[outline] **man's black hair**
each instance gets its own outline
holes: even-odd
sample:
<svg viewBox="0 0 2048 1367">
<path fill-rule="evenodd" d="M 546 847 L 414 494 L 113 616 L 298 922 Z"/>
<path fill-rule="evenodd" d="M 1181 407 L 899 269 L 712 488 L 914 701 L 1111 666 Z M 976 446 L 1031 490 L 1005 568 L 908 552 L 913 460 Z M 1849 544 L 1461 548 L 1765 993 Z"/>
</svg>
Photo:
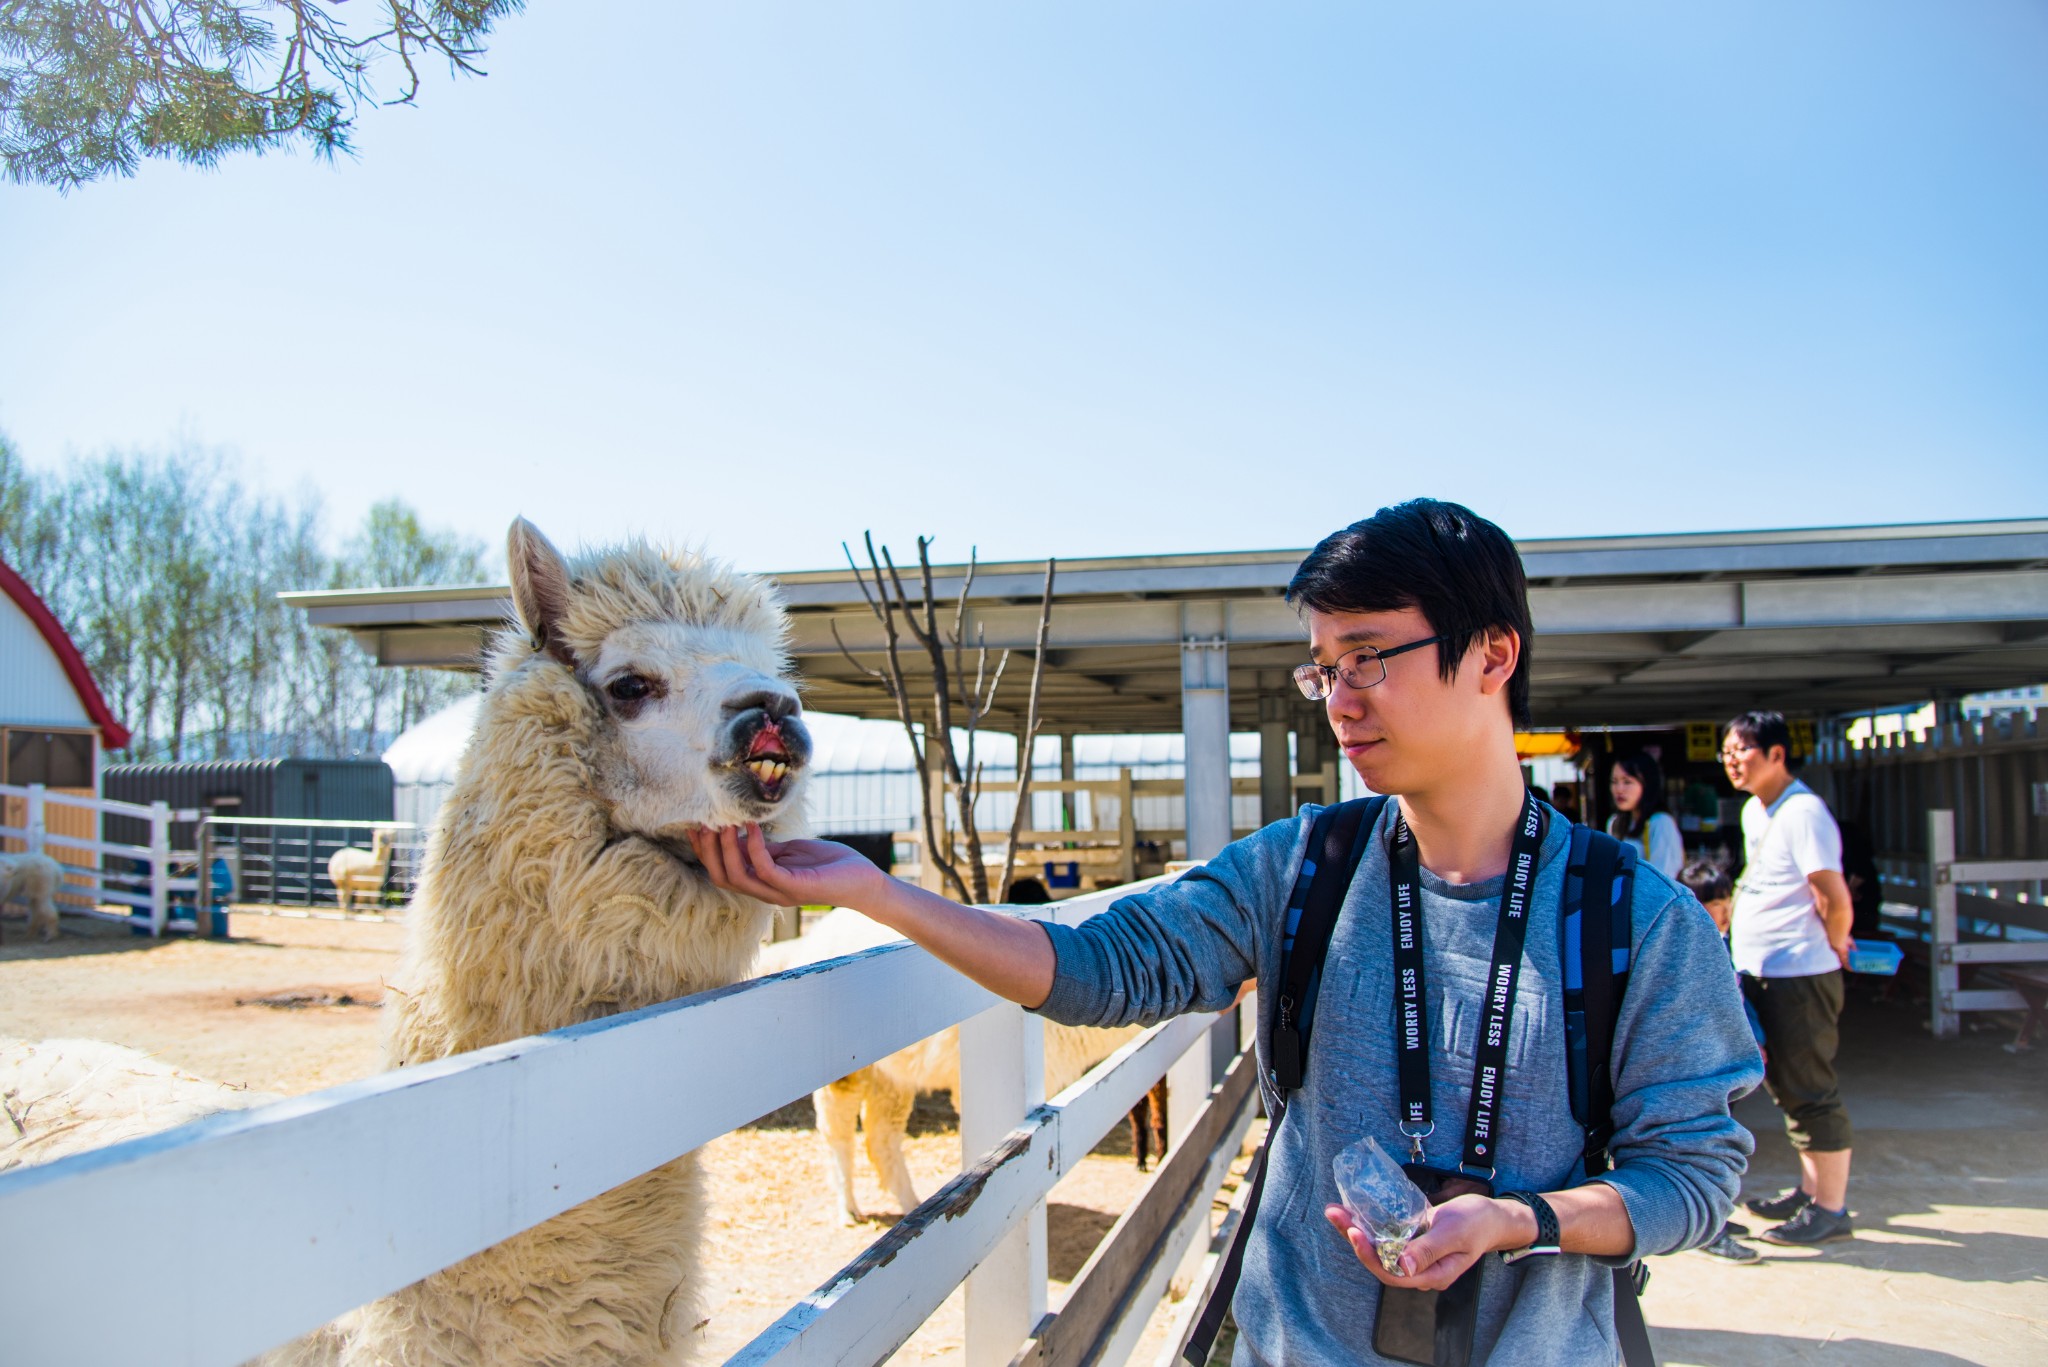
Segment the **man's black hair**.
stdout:
<svg viewBox="0 0 2048 1367">
<path fill-rule="evenodd" d="M 1518 726 L 1529 722 L 1529 678 L 1533 636 L 1523 567 L 1513 543 L 1499 527 L 1460 505 L 1432 499 L 1418 499 L 1386 508 L 1325 538 L 1305 558 L 1287 587 L 1286 600 L 1298 609 L 1330 613 L 1366 613 L 1418 608 L 1443 641 L 1438 648 L 1440 675 L 1452 680 L 1472 642 L 1492 627 L 1514 630 L 1521 652 L 1507 691 L 1511 717 Z"/>
<path fill-rule="evenodd" d="M 1732 882 L 1728 873 L 1711 859 L 1702 858 L 1687 862 L 1680 870 L 1678 880 L 1702 904 L 1732 898 Z"/>
<path fill-rule="evenodd" d="M 1772 746 L 1782 746 L 1787 767 L 1796 763 L 1791 728 L 1780 712 L 1764 710 L 1751 710 L 1737 716 L 1724 726 L 1723 737 L 1734 736 L 1745 743 L 1767 753 Z"/>
</svg>

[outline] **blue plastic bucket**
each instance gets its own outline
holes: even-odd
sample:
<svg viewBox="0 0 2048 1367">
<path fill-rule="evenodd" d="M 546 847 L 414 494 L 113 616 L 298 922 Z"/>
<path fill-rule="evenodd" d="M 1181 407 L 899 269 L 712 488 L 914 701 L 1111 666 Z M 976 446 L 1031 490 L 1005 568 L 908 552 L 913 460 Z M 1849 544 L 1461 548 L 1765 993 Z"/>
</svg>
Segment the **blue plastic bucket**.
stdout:
<svg viewBox="0 0 2048 1367">
<path fill-rule="evenodd" d="M 1848 972 L 1887 976 L 1896 975 L 1903 958 L 1903 952 L 1895 942 L 1888 940 L 1852 940 L 1852 948 L 1846 965 Z"/>
</svg>

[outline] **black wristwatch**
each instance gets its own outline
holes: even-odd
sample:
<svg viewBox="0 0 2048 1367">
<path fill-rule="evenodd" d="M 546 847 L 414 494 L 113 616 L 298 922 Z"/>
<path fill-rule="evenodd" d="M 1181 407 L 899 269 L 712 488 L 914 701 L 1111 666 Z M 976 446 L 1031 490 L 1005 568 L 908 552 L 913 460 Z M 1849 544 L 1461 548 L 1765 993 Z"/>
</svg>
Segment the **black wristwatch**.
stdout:
<svg viewBox="0 0 2048 1367">
<path fill-rule="evenodd" d="M 1527 1206 L 1535 1216 L 1538 1230 L 1536 1239 L 1530 1246 L 1502 1253 L 1503 1263 L 1512 1263 L 1528 1256 L 1560 1253 L 1560 1226 L 1555 1212 L 1543 1197 L 1532 1192 L 1512 1191 L 1502 1193 L 1502 1199 L 1517 1201 Z"/>
</svg>

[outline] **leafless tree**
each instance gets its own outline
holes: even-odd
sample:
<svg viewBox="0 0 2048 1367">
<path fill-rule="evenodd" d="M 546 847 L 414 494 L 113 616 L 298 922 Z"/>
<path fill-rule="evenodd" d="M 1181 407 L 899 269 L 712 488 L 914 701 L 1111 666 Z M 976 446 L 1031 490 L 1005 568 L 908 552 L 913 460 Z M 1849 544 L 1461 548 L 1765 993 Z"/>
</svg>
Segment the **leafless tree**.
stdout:
<svg viewBox="0 0 2048 1367">
<path fill-rule="evenodd" d="M 1011 650 L 1001 650 L 991 670 L 985 631 L 978 626 L 968 642 L 967 607 L 978 564 L 972 551 L 952 610 L 950 628 L 942 626 L 930 558 L 931 538 L 919 536 L 917 587 L 909 589 L 886 546 L 878 551 L 871 533 L 863 533 L 869 567 L 864 571 L 847 546 L 841 544 L 867 603 L 884 629 L 884 666 L 875 669 L 856 660 L 834 628 L 834 638 L 849 664 L 888 688 L 910 744 L 925 792 L 922 803 L 925 850 L 949 890 L 963 901 L 990 902 L 990 885 L 975 809 L 984 789 L 984 765 L 976 751 L 982 724 L 992 713 Z M 1040 703 L 1057 563 L 1047 559 L 1024 727 L 1018 741 L 1018 791 L 996 901 L 1008 898 L 1019 834 L 1025 827 L 1030 804 L 1031 758 L 1040 726 Z M 920 738 L 903 657 L 905 635 L 924 655 L 931 672 L 931 701 Z M 928 746 L 936 745 L 945 787 L 959 809 L 959 846 L 948 833 L 944 807 L 929 790 Z M 966 657 L 974 656 L 971 679 Z"/>
</svg>

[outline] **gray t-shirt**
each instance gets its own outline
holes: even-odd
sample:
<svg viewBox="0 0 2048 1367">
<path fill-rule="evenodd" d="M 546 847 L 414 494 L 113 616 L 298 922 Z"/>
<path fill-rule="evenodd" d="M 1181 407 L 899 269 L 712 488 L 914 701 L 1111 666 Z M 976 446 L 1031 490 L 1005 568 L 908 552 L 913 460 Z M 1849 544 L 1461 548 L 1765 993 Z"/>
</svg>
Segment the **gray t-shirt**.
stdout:
<svg viewBox="0 0 2048 1367">
<path fill-rule="evenodd" d="M 1233 1306 L 1240 1333 L 1234 1363 L 1293 1367 L 1384 1362 L 1370 1347 L 1380 1288 L 1321 1214 L 1336 1199 L 1330 1165 L 1338 1151 L 1368 1133 L 1392 1154 L 1408 1153 L 1397 1124 L 1388 871 L 1389 803 L 1348 893 L 1327 954 L 1305 1078 L 1276 1137 L 1266 1186 Z M 1640 868 L 1634 885 L 1632 973 L 1615 1040 L 1614 1170 L 1600 1178 L 1620 1191 L 1637 1235 L 1636 1256 L 1674 1252 L 1709 1241 L 1729 1214 L 1753 1142 L 1728 1109 L 1760 1081 L 1762 1069 L 1720 937 L 1700 904 L 1653 869 Z M 1238 842 L 1177 882 L 1129 897 L 1079 927 L 1045 926 L 1057 956 L 1055 984 L 1040 1013 L 1062 1023 L 1111 1026 L 1227 1007 L 1243 980 L 1257 977 L 1263 1001 L 1272 1001 L 1280 965 L 1282 922 L 1315 812 L 1314 807 Z M 1550 811 L 1512 1020 L 1495 1190 L 1559 1190 L 1583 1182 L 1581 1133 L 1569 1110 L 1558 915 L 1570 827 Z M 1503 881 L 1451 886 L 1424 871 L 1422 885 L 1434 1131 L 1425 1149 L 1432 1165 L 1454 1168 L 1461 1154 L 1478 1027 Z M 1618 1361 L 1608 1261 L 1568 1254 L 1509 1264 L 1487 1259 L 1473 1362 L 1582 1364 Z"/>
</svg>

